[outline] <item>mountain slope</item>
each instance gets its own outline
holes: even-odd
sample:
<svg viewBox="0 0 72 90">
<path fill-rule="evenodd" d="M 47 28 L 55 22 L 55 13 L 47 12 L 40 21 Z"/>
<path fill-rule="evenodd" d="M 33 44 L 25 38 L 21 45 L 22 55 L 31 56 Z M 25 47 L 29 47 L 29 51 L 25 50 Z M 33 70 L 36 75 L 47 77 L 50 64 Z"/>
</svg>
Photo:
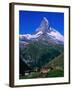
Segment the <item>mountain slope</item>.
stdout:
<svg viewBox="0 0 72 90">
<path fill-rule="evenodd" d="M 61 54 L 57 57 L 56 57 L 47 64 L 47 66 L 49 66 L 54 67 L 52 68 L 59 67 L 64 68 L 64 54 L 63 53 Z"/>
<path fill-rule="evenodd" d="M 50 61 L 59 55 L 63 52 L 63 46 L 61 45 L 47 45 L 40 42 L 32 42 L 25 47 L 20 48 L 20 54 L 22 57 L 22 59 L 28 66 L 33 67 L 41 67 L 45 65 L 46 63 L 50 63 L 48 62 Z"/>
</svg>

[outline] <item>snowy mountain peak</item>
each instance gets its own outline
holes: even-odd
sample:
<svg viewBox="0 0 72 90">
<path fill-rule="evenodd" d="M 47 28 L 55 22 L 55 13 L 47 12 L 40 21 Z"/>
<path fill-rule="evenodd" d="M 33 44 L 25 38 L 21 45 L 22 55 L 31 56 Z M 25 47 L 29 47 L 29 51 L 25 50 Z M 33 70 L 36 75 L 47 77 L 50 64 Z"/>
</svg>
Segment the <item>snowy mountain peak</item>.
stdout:
<svg viewBox="0 0 72 90">
<path fill-rule="evenodd" d="M 49 22 L 46 17 L 43 17 L 43 18 L 40 24 L 40 28 L 45 29 L 45 30 L 48 29 L 49 25 Z"/>
<path fill-rule="evenodd" d="M 49 42 L 53 42 L 57 44 L 58 42 L 58 44 L 61 43 L 63 44 L 64 42 L 64 36 L 57 30 L 56 30 L 50 26 L 50 24 L 46 17 L 43 17 L 43 18 L 39 26 L 35 31 L 33 34 L 28 34 L 20 35 L 20 40 L 38 40 L 36 41 L 43 40 Z"/>
</svg>

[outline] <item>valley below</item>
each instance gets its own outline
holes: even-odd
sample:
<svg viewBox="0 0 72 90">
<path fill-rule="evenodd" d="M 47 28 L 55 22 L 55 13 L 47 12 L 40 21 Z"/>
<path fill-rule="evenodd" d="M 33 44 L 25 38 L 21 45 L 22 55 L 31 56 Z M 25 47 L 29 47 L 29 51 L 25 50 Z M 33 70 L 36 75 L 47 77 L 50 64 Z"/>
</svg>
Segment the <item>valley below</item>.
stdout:
<svg viewBox="0 0 72 90">
<path fill-rule="evenodd" d="M 55 77 L 63 77 L 64 75 L 64 58 L 63 51 L 64 53 L 63 46 L 64 45 L 53 45 L 49 44 L 49 45 L 41 43 L 42 42 L 31 42 L 31 43 L 27 45 L 24 47 L 20 48 L 20 79 L 25 79 L 36 78 L 40 78 Z"/>
</svg>

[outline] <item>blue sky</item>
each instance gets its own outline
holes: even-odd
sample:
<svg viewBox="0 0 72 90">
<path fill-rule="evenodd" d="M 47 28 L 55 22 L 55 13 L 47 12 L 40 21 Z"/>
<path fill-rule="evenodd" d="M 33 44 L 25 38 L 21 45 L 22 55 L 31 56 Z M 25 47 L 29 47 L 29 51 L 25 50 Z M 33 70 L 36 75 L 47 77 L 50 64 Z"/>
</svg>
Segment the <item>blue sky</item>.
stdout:
<svg viewBox="0 0 72 90">
<path fill-rule="evenodd" d="M 38 28 L 44 16 L 45 17 L 48 19 L 48 20 L 51 26 L 57 30 L 63 35 L 64 35 L 64 13 L 50 12 L 44 12 L 30 11 L 19 11 L 19 34 L 29 34 L 33 33 L 36 29 L 37 28 Z"/>
</svg>

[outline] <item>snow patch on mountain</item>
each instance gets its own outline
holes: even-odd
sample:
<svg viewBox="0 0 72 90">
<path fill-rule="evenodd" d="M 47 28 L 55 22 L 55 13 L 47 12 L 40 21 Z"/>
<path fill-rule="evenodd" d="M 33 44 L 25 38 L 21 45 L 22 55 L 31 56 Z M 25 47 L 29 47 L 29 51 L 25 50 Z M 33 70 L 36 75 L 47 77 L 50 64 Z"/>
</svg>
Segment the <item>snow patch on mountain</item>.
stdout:
<svg viewBox="0 0 72 90">
<path fill-rule="evenodd" d="M 26 38 L 27 39 L 31 39 L 32 35 L 30 34 L 21 34 L 23 35 L 19 35 L 20 39 Z"/>
<path fill-rule="evenodd" d="M 54 32 L 56 31 L 52 31 L 49 33 L 46 34 L 53 36 L 52 37 L 60 41 L 64 42 L 64 38 L 63 35 L 61 35 L 58 31 Z"/>
<path fill-rule="evenodd" d="M 36 38 L 40 36 L 40 35 L 44 32 L 40 31 L 37 33 L 32 35 L 30 34 L 20 35 L 20 39 L 25 38 L 29 40 L 33 38 Z"/>
</svg>

